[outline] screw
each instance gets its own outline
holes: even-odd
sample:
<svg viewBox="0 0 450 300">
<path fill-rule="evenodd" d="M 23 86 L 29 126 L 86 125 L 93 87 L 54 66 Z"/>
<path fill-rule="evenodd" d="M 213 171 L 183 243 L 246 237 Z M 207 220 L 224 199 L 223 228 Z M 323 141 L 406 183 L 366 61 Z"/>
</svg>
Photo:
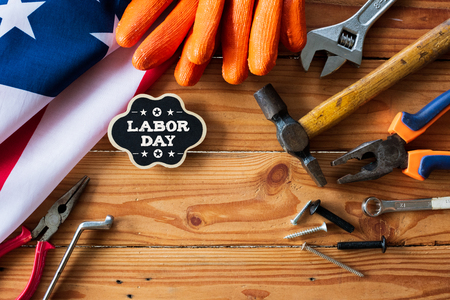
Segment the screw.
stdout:
<svg viewBox="0 0 450 300">
<path fill-rule="evenodd" d="M 364 277 L 365 276 L 361 273 L 353 269 L 342 263 L 337 261 L 330 257 L 329 257 L 322 253 L 308 246 L 305 241 L 305 243 L 302 246 L 301 250 L 303 250 L 305 249 L 310 252 L 325 259 L 342 268 L 360 277 Z"/>
<path fill-rule="evenodd" d="M 320 206 L 320 200 L 316 200 L 311 204 L 310 209 L 310 214 L 312 215 L 316 212 L 323 217 L 327 219 L 351 234 L 354 230 L 354 226 L 337 216 L 328 210 Z"/>
<path fill-rule="evenodd" d="M 312 228 L 302 231 L 288 235 L 283 238 L 287 239 L 291 239 L 300 236 L 312 233 L 319 231 L 323 231 L 327 232 L 327 227 L 325 222 L 322 222 L 324 223 L 320 226 Z"/>
<path fill-rule="evenodd" d="M 373 241 L 353 242 L 338 242 L 337 247 L 337 249 L 341 250 L 350 249 L 363 249 L 376 248 L 380 248 L 382 249 L 382 253 L 385 253 L 386 249 L 386 240 L 384 236 L 382 236 L 381 241 Z"/>
<path fill-rule="evenodd" d="M 308 208 L 312 201 L 310 200 L 296 216 L 295 218 L 291 220 L 291 222 L 293 225 L 297 225 L 297 222 L 302 215 L 306 210 Z"/>
</svg>

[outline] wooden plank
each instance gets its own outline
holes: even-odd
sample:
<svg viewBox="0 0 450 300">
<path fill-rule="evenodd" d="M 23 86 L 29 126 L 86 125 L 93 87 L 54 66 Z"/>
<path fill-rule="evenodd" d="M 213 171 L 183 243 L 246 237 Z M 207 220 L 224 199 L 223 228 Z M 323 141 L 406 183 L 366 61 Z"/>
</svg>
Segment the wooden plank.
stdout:
<svg viewBox="0 0 450 300">
<path fill-rule="evenodd" d="M 448 299 L 450 295 L 449 281 L 450 251 L 449 246 L 433 247 L 421 247 L 390 248 L 382 255 L 379 249 L 355 251 L 340 251 L 333 248 L 318 248 L 319 251 L 363 273 L 366 277 L 360 278 L 310 253 L 303 252 L 298 248 L 186 248 L 179 249 L 169 248 L 77 248 L 73 253 L 58 283 L 51 299 L 216 299 L 298 299 L 341 299 L 345 298 L 358 299 Z M 34 254 L 33 248 L 22 248 L 6 256 L 0 263 L 3 269 L 0 273 L 0 299 L 13 299 L 20 293 L 28 278 Z M 58 248 L 48 253 L 47 263 L 40 286 L 32 299 L 42 299 L 64 252 L 65 248 Z"/>
<path fill-rule="evenodd" d="M 51 240 L 55 245 L 68 245 L 79 223 L 88 220 L 103 220 L 109 213 L 116 218 L 110 233 L 85 233 L 79 241 L 79 245 L 142 246 L 209 246 L 232 245 L 300 245 L 304 240 L 321 245 L 335 245 L 339 241 L 379 240 L 381 235 L 385 235 L 390 245 L 430 245 L 450 243 L 450 219 L 448 210 L 386 214 L 376 218 L 366 217 L 361 210 L 361 203 L 366 197 L 375 196 L 381 199 L 412 199 L 450 195 L 450 189 L 447 184 L 450 179 L 450 171 L 435 171 L 426 182 L 420 182 L 403 174 L 398 170 L 378 180 L 342 185 L 336 184 L 336 179 L 348 173 L 356 173 L 362 164 L 357 162 L 338 167 L 331 167 L 329 162 L 339 154 L 316 154 L 329 184 L 323 188 L 317 188 L 296 159 L 284 153 L 189 153 L 185 162 L 177 169 L 169 169 L 159 166 L 146 170 L 137 169 L 128 159 L 126 154 L 118 152 L 90 152 L 76 167 L 51 195 L 24 224 L 32 229 L 59 196 L 83 175 L 91 176 L 91 180 L 83 196 L 67 220 Z M 303 239 L 285 240 L 284 236 L 305 229 L 320 225 L 325 220 L 318 215 L 310 216 L 306 214 L 297 227 L 291 225 L 290 221 L 308 200 L 321 199 L 324 206 L 356 227 L 352 235 L 329 222 L 329 231 L 308 235 Z"/>
<path fill-rule="evenodd" d="M 324 79 L 318 78 L 323 65 L 315 60 L 311 66 L 312 71 L 305 73 L 297 60 L 279 59 L 277 66 L 265 77 L 250 76 L 242 85 L 234 86 L 225 83 L 221 76 L 221 59 L 214 59 L 208 67 L 202 80 L 195 87 L 181 88 L 173 79 L 173 67 L 147 92 L 156 97 L 168 92 L 177 94 L 184 100 L 187 109 L 195 112 L 204 118 L 208 129 L 206 137 L 202 144 L 193 149 L 199 151 L 282 151 L 281 147 L 276 138 L 275 126 L 265 119 L 253 96 L 255 92 L 267 83 L 272 83 L 287 105 L 292 118 L 299 119 L 319 104 L 358 80 L 384 62 L 380 60 L 366 60 L 359 69 L 345 65 L 338 72 Z M 351 117 L 346 119 L 336 126 L 316 137 L 311 142 L 311 150 L 349 150 L 363 142 L 380 138 L 386 138 L 388 128 L 394 116 L 400 111 L 416 112 L 433 99 L 447 90 L 450 79 L 450 61 L 437 61 L 428 65 L 418 73 L 410 75 L 360 108 Z M 413 147 L 425 147 L 435 149 L 448 149 L 450 144 L 450 127 L 445 125 L 450 123 L 450 115 L 446 114 L 422 136 L 415 141 Z M 95 147 L 94 150 L 114 150 L 105 136 Z"/>
<path fill-rule="evenodd" d="M 419 37 L 446 20 L 450 17 L 450 9 L 447 1 L 421 0 L 417 1 L 399 0 L 380 17 L 369 30 L 364 41 L 363 55 L 367 58 L 389 58 L 413 42 Z M 319 0 L 309 1 L 307 0 L 305 8 L 307 31 L 337 24 L 346 20 L 355 14 L 366 2 L 365 0 L 331 1 Z M 295 56 L 299 53 L 292 53 L 280 44 L 279 51 L 280 56 Z M 449 58 L 450 54 L 445 56 Z"/>
</svg>

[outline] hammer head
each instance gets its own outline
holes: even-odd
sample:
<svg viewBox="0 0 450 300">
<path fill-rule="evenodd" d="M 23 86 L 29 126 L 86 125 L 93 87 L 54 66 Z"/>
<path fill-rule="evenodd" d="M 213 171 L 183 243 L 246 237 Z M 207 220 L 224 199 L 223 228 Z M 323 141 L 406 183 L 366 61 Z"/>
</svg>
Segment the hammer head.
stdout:
<svg viewBox="0 0 450 300">
<path fill-rule="evenodd" d="M 268 84 L 255 93 L 254 96 L 266 118 L 274 123 L 277 129 L 277 138 L 284 150 L 300 160 L 304 169 L 305 169 L 314 181 L 318 187 L 324 186 L 327 182 L 316 159 L 310 154 L 309 147 L 309 138 L 302 125 L 292 118 L 288 113 L 286 105 L 271 84 Z"/>
</svg>

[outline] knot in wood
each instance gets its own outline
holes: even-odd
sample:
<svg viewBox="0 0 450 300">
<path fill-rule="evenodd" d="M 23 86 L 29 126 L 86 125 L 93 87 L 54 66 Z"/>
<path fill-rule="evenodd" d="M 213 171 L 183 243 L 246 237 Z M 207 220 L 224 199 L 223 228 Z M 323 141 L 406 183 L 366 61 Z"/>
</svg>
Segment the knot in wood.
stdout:
<svg viewBox="0 0 450 300">
<path fill-rule="evenodd" d="M 188 224 L 192 227 L 197 229 L 203 225 L 204 225 L 204 223 L 201 217 L 198 213 L 188 212 L 187 217 Z"/>
<path fill-rule="evenodd" d="M 276 186 L 284 183 L 288 177 L 289 175 L 289 168 L 284 164 L 276 164 L 270 171 L 267 177 L 267 183 L 270 185 L 276 185 Z"/>
</svg>

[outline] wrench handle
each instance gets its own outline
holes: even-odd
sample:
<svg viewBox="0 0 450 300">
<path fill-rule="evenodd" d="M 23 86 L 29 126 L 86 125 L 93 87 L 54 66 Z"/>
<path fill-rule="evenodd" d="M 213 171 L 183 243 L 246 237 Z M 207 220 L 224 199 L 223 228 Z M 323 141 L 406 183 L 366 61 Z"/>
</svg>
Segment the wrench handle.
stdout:
<svg viewBox="0 0 450 300">
<path fill-rule="evenodd" d="M 397 1 L 395 0 L 368 0 L 361 8 L 355 15 L 355 16 L 362 26 L 370 28 L 373 23 L 388 9 Z"/>
<path fill-rule="evenodd" d="M 390 87 L 409 74 L 418 70 L 450 49 L 450 18 L 424 35 L 388 60 L 366 76 L 320 104 L 299 120 L 299 122 L 303 127 L 307 133 L 310 139 L 335 125 L 354 112 L 362 105 L 366 103 L 382 92 Z"/>
</svg>

